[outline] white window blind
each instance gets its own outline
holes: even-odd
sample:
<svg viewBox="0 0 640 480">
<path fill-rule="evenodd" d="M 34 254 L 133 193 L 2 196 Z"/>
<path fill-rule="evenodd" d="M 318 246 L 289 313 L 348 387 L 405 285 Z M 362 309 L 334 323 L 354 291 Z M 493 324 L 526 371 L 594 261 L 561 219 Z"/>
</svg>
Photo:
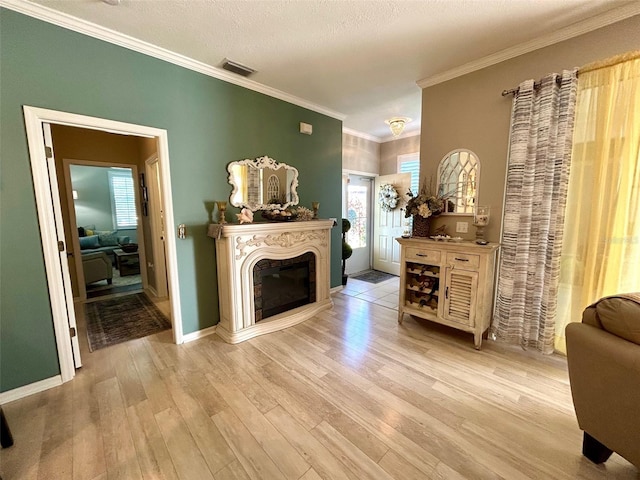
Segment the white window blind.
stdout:
<svg viewBox="0 0 640 480">
<path fill-rule="evenodd" d="M 399 173 L 411 173 L 411 182 L 410 187 L 413 194 L 417 195 L 419 187 L 419 177 L 420 163 L 418 158 L 414 160 L 405 160 L 400 162 L 399 167 Z M 405 192 L 401 192 L 404 194 Z"/>
<path fill-rule="evenodd" d="M 137 223 L 137 214 L 135 202 L 134 182 L 133 181 L 131 170 L 127 169 L 119 170 L 109 170 L 109 183 L 111 192 L 112 208 L 115 229 L 136 227 Z"/>
</svg>

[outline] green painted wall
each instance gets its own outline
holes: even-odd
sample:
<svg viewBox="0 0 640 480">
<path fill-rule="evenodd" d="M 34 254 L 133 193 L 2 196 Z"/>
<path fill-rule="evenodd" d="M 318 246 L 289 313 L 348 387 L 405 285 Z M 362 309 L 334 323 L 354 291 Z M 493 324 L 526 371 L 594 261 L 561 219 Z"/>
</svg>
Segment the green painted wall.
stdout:
<svg viewBox="0 0 640 480">
<path fill-rule="evenodd" d="M 78 191 L 78 199 L 74 201 L 77 226 L 95 225 L 95 230 L 104 231 L 115 230 L 114 224 L 109 179 L 109 167 L 98 167 L 83 165 L 70 165 L 70 172 L 72 189 Z"/>
<path fill-rule="evenodd" d="M 300 203 L 307 206 L 319 200 L 321 217 L 341 217 L 341 122 L 321 114 L 152 58 L 27 17 L 5 9 L 0 10 L 0 390 L 5 391 L 56 375 L 59 371 L 29 161 L 22 106 L 28 105 L 162 128 L 168 131 L 175 223 L 186 223 L 189 238 L 177 241 L 177 250 L 184 333 L 189 333 L 218 323 L 218 308 L 214 241 L 206 237 L 207 202 L 227 199 L 230 193 L 225 167 L 229 161 L 266 155 L 299 168 Z M 331 286 L 340 285 L 340 231 L 332 230 Z M 297 133 L 300 120 L 314 125 L 313 136 Z"/>
</svg>

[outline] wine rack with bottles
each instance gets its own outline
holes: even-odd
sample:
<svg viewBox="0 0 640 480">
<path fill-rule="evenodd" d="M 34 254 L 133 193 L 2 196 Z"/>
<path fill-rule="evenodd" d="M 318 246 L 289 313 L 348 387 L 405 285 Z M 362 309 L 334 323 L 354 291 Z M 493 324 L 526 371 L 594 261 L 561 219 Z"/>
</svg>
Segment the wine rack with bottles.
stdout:
<svg viewBox="0 0 640 480">
<path fill-rule="evenodd" d="M 471 242 L 448 243 L 413 237 L 396 239 L 401 245 L 401 273 L 398 312 L 398 322 L 402 323 L 405 314 L 436 322 L 461 330 L 474 333 L 474 342 L 477 349 L 481 346 L 482 336 L 490 324 L 493 300 L 494 277 L 498 245 L 481 246 Z"/>
<path fill-rule="evenodd" d="M 439 294 L 440 290 L 440 267 L 432 265 L 425 265 L 417 263 L 407 262 L 406 269 L 407 279 L 405 285 L 406 293 L 405 300 L 406 304 L 415 308 L 423 309 L 437 315 Z"/>
</svg>

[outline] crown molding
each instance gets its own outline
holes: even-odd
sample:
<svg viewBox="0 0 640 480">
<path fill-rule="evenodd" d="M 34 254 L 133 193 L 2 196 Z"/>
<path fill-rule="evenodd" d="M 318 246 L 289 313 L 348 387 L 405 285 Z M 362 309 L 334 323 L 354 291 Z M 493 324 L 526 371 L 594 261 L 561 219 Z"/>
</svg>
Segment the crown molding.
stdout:
<svg viewBox="0 0 640 480">
<path fill-rule="evenodd" d="M 420 88 L 426 88 L 482 69 L 516 57 L 595 30 L 640 14 L 640 2 L 634 1 L 622 7 L 616 8 L 602 14 L 579 22 L 539 38 L 514 46 L 454 68 L 425 78 L 416 82 Z"/>
<path fill-rule="evenodd" d="M 383 142 L 381 138 L 373 135 L 362 132 L 348 128 L 343 127 L 342 132 L 343 130 L 343 134 L 347 134 L 353 136 L 361 138 L 378 143 L 379 143 Z"/>
<path fill-rule="evenodd" d="M 162 60 L 211 77 L 255 91 L 331 117 L 343 121 L 346 115 L 316 104 L 274 88 L 267 86 L 251 80 L 236 76 L 223 70 L 160 47 L 101 26 L 55 10 L 50 8 L 23 0 L 0 0 L 0 6 L 17 12 L 55 25 L 82 34 Z"/>
<path fill-rule="evenodd" d="M 421 130 L 419 125 L 416 126 L 419 127 L 415 130 L 404 132 L 399 136 L 395 137 L 391 135 L 384 137 L 380 137 L 372 135 L 362 132 L 348 128 L 343 127 L 342 133 L 361 138 L 378 143 L 385 143 L 391 141 L 400 140 L 406 138 L 417 136 L 421 135 Z"/>
<path fill-rule="evenodd" d="M 382 143 L 399 140 L 416 136 L 418 136 L 421 134 L 421 130 L 420 125 L 417 125 L 418 129 L 417 130 L 407 131 L 403 132 L 402 134 L 397 137 L 395 137 L 392 135 L 387 136 L 383 138 L 382 139 Z"/>
</svg>

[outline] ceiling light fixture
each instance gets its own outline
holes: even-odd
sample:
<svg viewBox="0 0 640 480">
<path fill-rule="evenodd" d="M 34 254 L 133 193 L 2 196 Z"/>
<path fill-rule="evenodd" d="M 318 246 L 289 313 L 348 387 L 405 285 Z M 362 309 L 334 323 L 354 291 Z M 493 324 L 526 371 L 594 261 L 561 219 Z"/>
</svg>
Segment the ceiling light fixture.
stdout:
<svg viewBox="0 0 640 480">
<path fill-rule="evenodd" d="M 105 3 L 112 6 L 116 6 L 120 4 L 121 0 L 102 0 L 103 2 L 104 3 Z"/>
<path fill-rule="evenodd" d="M 389 126 L 391 131 L 394 137 L 400 136 L 404 130 L 406 124 L 412 121 L 407 117 L 394 117 L 384 121 Z"/>
</svg>

